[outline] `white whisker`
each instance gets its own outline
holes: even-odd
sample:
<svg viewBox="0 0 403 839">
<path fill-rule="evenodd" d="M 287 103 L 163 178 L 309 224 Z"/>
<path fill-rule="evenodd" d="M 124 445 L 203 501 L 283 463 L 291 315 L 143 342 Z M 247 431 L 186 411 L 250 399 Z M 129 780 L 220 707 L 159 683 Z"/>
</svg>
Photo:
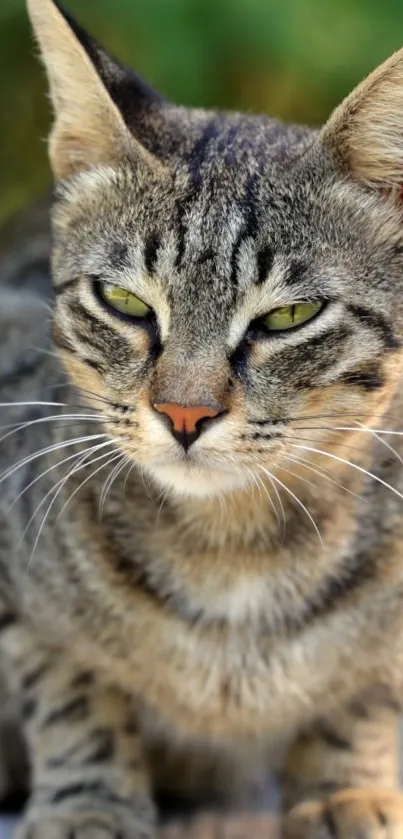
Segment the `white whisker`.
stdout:
<svg viewBox="0 0 403 839">
<path fill-rule="evenodd" d="M 393 493 L 401 499 L 403 500 L 403 494 L 387 482 L 360 466 L 337 455 L 318 449 L 311 447 L 303 446 L 299 444 L 292 444 L 293 447 L 296 448 L 325 456 L 344 464 L 375 480 Z"/>
<path fill-rule="evenodd" d="M 388 430 L 380 429 L 373 429 L 369 427 L 360 425 L 359 423 L 360 427 L 359 428 L 355 427 L 338 427 L 334 430 L 347 431 L 353 431 L 357 432 L 364 431 L 380 435 L 399 436 L 403 436 L 403 431 Z"/>
<path fill-rule="evenodd" d="M 144 471 L 144 468 L 142 464 L 139 464 L 139 470 L 142 482 L 145 492 L 147 496 L 150 500 L 154 500 L 152 495 L 150 495 L 149 486 L 147 486 L 147 476 Z"/>
<path fill-rule="evenodd" d="M 90 435 L 72 439 L 46 447 L 24 458 L 12 467 L 7 470 L 0 477 L 0 484 L 2 483 L 14 474 L 17 470 L 39 458 L 54 451 L 67 447 L 90 441 L 104 438 L 108 436 L 107 434 L 99 434 L 97 435 Z"/>
<path fill-rule="evenodd" d="M 26 402 L 6 402 L 0 403 L 0 408 L 7 407 L 22 407 L 37 406 L 60 407 L 68 407 L 67 403 L 63 402 L 56 402 L 34 401 L 28 401 Z"/>
<path fill-rule="evenodd" d="M 258 476 L 255 475 L 252 470 L 245 466 L 245 470 L 249 475 L 251 479 L 252 485 L 258 489 L 259 493 L 259 498 L 262 499 L 262 487 L 264 487 L 264 485 L 262 481 L 258 482 Z"/>
<path fill-rule="evenodd" d="M 53 507 L 60 493 L 70 477 L 85 466 L 91 465 L 98 460 L 103 459 L 108 456 L 110 456 L 110 452 L 99 455 L 99 456 L 88 463 L 84 462 L 88 456 L 87 452 L 85 456 L 81 460 L 78 466 L 77 463 L 62 480 L 46 495 L 43 501 L 45 501 L 49 494 L 57 488 L 45 513 L 34 542 L 27 568 L 29 571 L 33 557 L 35 553 L 42 532 L 51 510 Z M 63 511 L 75 493 L 72 494 L 62 509 Z M 103 463 L 99 469 L 103 468 L 112 461 L 107 461 L 107 464 Z M 57 519 L 59 519 L 61 513 L 59 513 Z M 38 509 L 37 509 L 34 514 L 35 516 Z M 41 502 L 41 507 L 43 502 Z"/>
<path fill-rule="evenodd" d="M 118 452 L 115 451 L 109 460 L 102 464 L 84 480 L 78 486 L 69 497 L 65 503 L 57 516 L 57 520 L 59 520 L 68 505 L 79 491 L 87 484 L 89 480 L 95 476 L 101 469 L 105 468 L 115 461 L 118 457 L 120 458 L 122 454 L 120 451 Z M 96 462 L 106 455 L 103 455 L 93 460 L 87 465 L 92 466 Z M 107 455 L 111 455 L 109 451 Z"/>
<path fill-rule="evenodd" d="M 125 494 L 127 488 L 127 484 L 131 473 L 135 465 L 135 461 L 134 463 L 131 458 L 128 455 L 128 462 L 129 468 L 127 473 L 125 477 L 123 490 L 123 494 Z"/>
<path fill-rule="evenodd" d="M 107 397 L 101 395 L 95 392 L 90 390 L 76 385 L 76 389 L 82 394 L 87 397 L 87 396 L 91 396 L 97 400 L 102 402 L 109 406 L 113 406 L 116 404 L 114 400 Z M 135 407 L 131 405 L 127 406 L 125 402 L 125 407 L 129 407 L 131 411 L 135 412 Z"/>
<path fill-rule="evenodd" d="M 277 477 L 275 476 L 259 464 L 259 468 L 264 472 L 274 481 L 280 485 L 298 504 L 304 511 L 310 520 L 317 534 L 322 545 L 323 543 L 322 538 L 319 530 L 316 523 L 313 518 L 310 512 L 297 496 Z"/>
<path fill-rule="evenodd" d="M 49 417 L 44 417 L 29 421 L 22 424 L 14 424 L 12 429 L 0 438 L 0 444 L 10 437 L 14 434 L 24 430 L 32 426 L 43 423 L 54 422 L 69 420 L 77 420 L 82 419 L 86 421 L 93 421 L 100 422 L 104 417 L 100 414 L 96 415 L 82 414 L 67 414 L 63 415 L 59 414 L 57 415 L 53 415 Z"/>
<path fill-rule="evenodd" d="M 286 528 L 286 515 L 285 510 L 279 491 L 278 491 L 276 486 L 273 482 L 272 478 L 269 478 L 274 491 L 278 500 L 280 507 L 282 516 L 283 526 L 283 537 L 284 539 Z"/>
<path fill-rule="evenodd" d="M 15 431 L 22 430 L 32 424 L 51 421 L 57 419 L 64 420 L 68 420 L 71 418 L 75 419 L 76 418 L 91 419 L 103 416 L 104 415 L 88 414 L 81 413 L 76 415 L 68 414 L 59 414 L 48 417 L 46 416 L 25 422 L 18 421 L 6 423 L 0 426 L 0 431 L 17 430 Z M 74 408 L 78 406 L 70 406 Z"/>
<path fill-rule="evenodd" d="M 165 502 L 167 497 L 169 493 L 169 488 L 168 486 L 163 494 L 158 510 L 156 520 L 156 526 L 158 525 L 160 517 L 164 502 Z"/>
<path fill-rule="evenodd" d="M 107 495 L 111 488 L 118 475 L 122 470 L 125 466 L 127 462 L 127 455 L 121 453 L 121 459 L 111 472 L 107 478 L 105 482 L 101 493 L 99 505 L 99 518 L 101 521 L 103 514 L 104 508 L 106 501 Z"/>
<path fill-rule="evenodd" d="M 53 492 L 59 488 L 62 488 L 67 479 L 73 474 L 74 470 L 85 464 L 85 459 L 93 453 L 93 447 L 89 447 L 83 452 L 81 451 L 74 454 L 76 458 L 76 462 L 72 470 L 71 470 L 52 486 L 41 500 L 35 509 L 23 531 L 17 543 L 17 547 L 20 545 L 23 539 L 35 517 L 46 501 Z M 111 452 L 108 452 L 100 457 L 109 456 Z"/>
<path fill-rule="evenodd" d="M 274 513 L 275 514 L 278 526 L 280 526 L 280 519 L 278 511 L 272 499 L 268 489 L 259 475 L 254 475 L 252 471 L 248 469 L 248 470 L 260 487 L 264 492 Z M 285 525 L 284 508 L 283 511 L 283 533 L 284 531 Z M 273 485 L 270 480 L 271 487 Z"/>
<path fill-rule="evenodd" d="M 58 355 L 56 351 L 47 350 L 47 349 L 33 345 L 30 349 L 43 355 L 45 355 L 53 358 L 57 360 L 58 361 L 60 361 L 60 357 Z M 53 319 L 53 312 L 49 309 L 49 313 L 51 316 L 50 320 Z"/>
<path fill-rule="evenodd" d="M 347 493 L 353 496 L 359 500 L 365 500 L 361 496 L 354 492 L 344 485 L 337 481 L 327 473 L 329 471 L 319 467 L 314 467 L 305 460 L 301 458 L 290 456 L 292 455 L 285 455 L 284 458 L 304 467 L 306 469 L 314 473 L 330 482 L 343 490 Z"/>
<path fill-rule="evenodd" d="M 383 439 L 380 432 L 369 428 L 358 423 L 362 431 L 367 431 L 381 444 L 385 447 L 403 464 L 403 459 L 399 453 L 396 450 L 388 441 Z"/>
<path fill-rule="evenodd" d="M 8 509 L 8 513 L 23 495 L 40 480 L 52 471 L 83 454 L 94 453 L 107 446 L 112 445 L 113 441 L 107 441 L 88 448 L 83 452 L 76 452 L 61 461 L 57 461 L 36 477 L 26 486 L 21 491 L 14 499 Z"/>
<path fill-rule="evenodd" d="M 83 394 L 90 395 L 108 404 L 113 404 L 113 400 L 112 400 L 93 391 L 86 388 L 80 387 L 79 385 L 75 385 L 76 390 Z"/>
<path fill-rule="evenodd" d="M 319 488 L 319 484 L 307 478 L 305 478 L 280 464 L 279 463 L 279 468 L 286 473 L 317 490 Z"/>
<path fill-rule="evenodd" d="M 353 432 L 357 433 L 366 432 L 382 435 L 397 436 L 403 436 L 403 431 L 398 431 L 386 429 L 373 429 L 368 426 L 364 426 L 358 421 L 356 421 L 357 425 L 355 426 L 294 426 L 295 430 L 301 431 L 302 430 L 315 430 L 328 431 Z"/>
<path fill-rule="evenodd" d="M 225 497 L 222 493 L 218 493 L 218 500 L 220 504 L 220 514 L 221 526 L 224 526 L 226 514 L 227 512 L 226 501 Z"/>
<path fill-rule="evenodd" d="M 273 482 L 271 474 L 266 474 L 269 480 L 277 499 L 281 510 L 283 526 L 283 539 L 285 535 L 286 525 L 286 515 L 284 506 L 279 492 L 276 486 Z"/>
<path fill-rule="evenodd" d="M 288 435 L 285 434 L 281 435 L 281 439 L 286 441 L 291 440 L 300 440 L 306 442 L 320 442 L 317 436 L 313 437 L 311 435 L 310 437 L 294 434 Z M 363 443 L 357 445 L 353 445 L 350 443 L 346 443 L 341 440 L 338 441 L 338 446 L 344 448 L 348 449 L 355 452 L 358 451 L 362 451 Z M 331 433 L 337 432 L 337 429 L 329 427 L 318 427 L 317 430 L 330 432 Z M 305 429 L 298 428 L 296 430 L 300 431 Z M 291 430 L 294 432 L 294 429 Z"/>
</svg>

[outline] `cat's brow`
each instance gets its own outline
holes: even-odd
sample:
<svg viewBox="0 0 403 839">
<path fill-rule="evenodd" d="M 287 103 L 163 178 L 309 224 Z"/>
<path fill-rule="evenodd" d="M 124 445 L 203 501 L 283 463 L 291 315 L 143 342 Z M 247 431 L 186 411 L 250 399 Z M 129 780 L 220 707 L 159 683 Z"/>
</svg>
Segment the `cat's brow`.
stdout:
<svg viewBox="0 0 403 839">
<path fill-rule="evenodd" d="M 303 260 L 299 259 L 292 259 L 288 265 L 284 273 L 283 279 L 287 286 L 293 288 L 301 283 L 306 277 L 308 273 L 308 266 Z"/>
</svg>

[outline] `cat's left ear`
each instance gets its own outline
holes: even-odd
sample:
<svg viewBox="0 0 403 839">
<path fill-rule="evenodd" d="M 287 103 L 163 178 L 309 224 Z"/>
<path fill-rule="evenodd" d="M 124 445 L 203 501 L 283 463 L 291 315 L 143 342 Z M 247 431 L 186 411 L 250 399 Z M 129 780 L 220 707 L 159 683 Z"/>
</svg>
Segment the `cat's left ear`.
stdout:
<svg viewBox="0 0 403 839">
<path fill-rule="evenodd" d="M 130 101 L 131 117 L 136 120 L 136 109 L 141 112 L 161 100 L 132 74 L 113 59 L 53 0 L 27 0 L 29 13 L 47 71 L 55 119 L 49 142 L 49 150 L 52 167 L 57 179 L 62 179 L 101 164 L 112 165 L 127 157 L 140 156 L 155 164 L 146 148 L 137 141 L 125 118 L 125 109 Z"/>
<path fill-rule="evenodd" d="M 373 72 L 360 84 L 334 112 L 322 131 L 321 136 L 322 142 L 343 168 L 359 182 L 382 189 L 403 189 L 403 49 L 401 49 Z"/>
</svg>

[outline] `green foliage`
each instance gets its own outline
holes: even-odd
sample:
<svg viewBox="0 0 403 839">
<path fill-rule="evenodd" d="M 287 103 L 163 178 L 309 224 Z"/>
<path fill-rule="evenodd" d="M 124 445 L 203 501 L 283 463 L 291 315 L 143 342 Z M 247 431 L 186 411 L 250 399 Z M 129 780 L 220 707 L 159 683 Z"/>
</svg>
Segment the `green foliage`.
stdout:
<svg viewBox="0 0 403 839">
<path fill-rule="evenodd" d="M 403 43 L 403 4 L 400 0 L 282 0 L 127 0 L 64 0 L 70 10 L 112 52 L 131 65 L 161 92 L 180 103 L 268 112 L 285 119 L 316 124 L 322 122 L 336 103 L 369 71 Z M 1 181 L 0 220 L 43 190 L 49 180 L 45 141 L 50 117 L 43 74 L 37 61 L 22 0 L 0 0 L 0 103 L 3 130 L 0 146 L 0 171 Z"/>
</svg>

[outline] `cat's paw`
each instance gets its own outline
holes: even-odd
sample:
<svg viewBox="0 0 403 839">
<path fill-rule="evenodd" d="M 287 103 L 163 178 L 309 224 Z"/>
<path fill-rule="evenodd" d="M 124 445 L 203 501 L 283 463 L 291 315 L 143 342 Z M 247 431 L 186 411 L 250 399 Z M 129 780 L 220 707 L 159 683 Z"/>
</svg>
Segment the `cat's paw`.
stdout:
<svg viewBox="0 0 403 839">
<path fill-rule="evenodd" d="M 343 790 L 322 801 L 307 801 L 293 808 L 286 817 L 284 827 L 284 839 L 403 839 L 403 795 L 396 792 L 357 790 Z"/>
<path fill-rule="evenodd" d="M 27 816 L 25 818 L 14 834 L 13 839 L 155 839 L 155 833 L 150 829 L 137 824 L 133 818 L 132 824 L 122 824 L 121 820 L 110 813 L 95 812 L 49 815 L 38 818 Z"/>
</svg>

